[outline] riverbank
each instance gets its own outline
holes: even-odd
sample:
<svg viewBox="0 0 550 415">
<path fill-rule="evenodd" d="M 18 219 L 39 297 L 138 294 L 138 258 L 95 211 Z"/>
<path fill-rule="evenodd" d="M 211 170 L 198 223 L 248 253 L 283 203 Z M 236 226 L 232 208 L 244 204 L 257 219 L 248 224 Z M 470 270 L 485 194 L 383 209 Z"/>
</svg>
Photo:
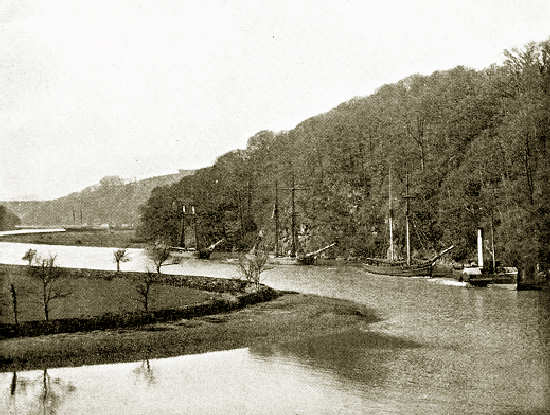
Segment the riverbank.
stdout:
<svg viewBox="0 0 550 415">
<path fill-rule="evenodd" d="M 143 310 L 144 297 L 138 293 L 145 280 L 146 274 L 140 273 L 106 271 L 89 269 L 63 268 L 59 267 L 60 278 L 48 284 L 48 290 L 52 295 L 58 293 L 63 295 L 48 302 L 49 316 L 50 320 L 69 319 L 83 319 L 96 317 L 106 314 L 125 314 Z M 42 282 L 39 277 L 29 275 L 29 268 L 25 266 L 0 264 L 0 284 L 4 301 L 0 315 L 0 336 L 2 335 L 1 326 L 8 323 L 14 323 L 13 302 L 9 287 L 12 285 L 16 293 L 17 321 L 22 324 L 28 322 L 44 320 L 44 311 Z M 179 308 L 184 306 L 222 298 L 221 292 L 229 291 L 229 287 L 221 287 L 219 292 L 212 290 L 206 291 L 208 281 L 196 277 L 195 286 L 190 282 L 185 284 L 187 280 L 193 281 L 193 277 L 181 277 L 182 284 L 169 284 L 170 277 L 163 278 L 154 275 L 148 296 L 148 309 L 152 311 Z"/>
<path fill-rule="evenodd" d="M 133 361 L 148 358 L 154 358 L 201 353 L 276 343 L 325 335 L 352 329 L 367 329 L 368 324 L 379 320 L 375 312 L 362 305 L 348 301 L 310 295 L 284 293 L 279 297 L 269 302 L 250 305 L 242 310 L 190 319 L 182 319 L 170 322 L 149 324 L 135 329 L 122 329 L 9 339 L 0 341 L 0 371 L 36 369 Z"/>
<path fill-rule="evenodd" d="M 53 245 L 84 246 L 130 248 L 143 248 L 147 246 L 146 240 L 137 238 L 134 230 L 100 230 L 96 231 L 76 231 L 54 232 L 33 232 L 22 234 L 5 235 L 1 237 L 0 241 L 5 242 L 10 242 Z"/>
</svg>

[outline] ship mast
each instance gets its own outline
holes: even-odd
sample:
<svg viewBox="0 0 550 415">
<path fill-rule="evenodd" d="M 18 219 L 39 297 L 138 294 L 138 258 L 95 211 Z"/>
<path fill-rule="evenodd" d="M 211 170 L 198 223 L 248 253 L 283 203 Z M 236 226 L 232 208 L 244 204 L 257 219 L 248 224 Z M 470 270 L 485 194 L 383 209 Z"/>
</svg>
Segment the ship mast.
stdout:
<svg viewBox="0 0 550 415">
<path fill-rule="evenodd" d="M 276 178 L 275 183 L 275 203 L 273 215 L 275 220 L 275 256 L 278 257 L 280 256 L 279 243 L 279 216 L 278 195 L 278 182 Z"/>
<path fill-rule="evenodd" d="M 297 230 L 295 200 L 295 191 L 306 190 L 309 188 L 303 187 L 296 187 L 294 170 L 291 176 L 291 181 L 292 187 L 285 187 L 280 189 L 287 190 L 291 192 L 291 238 L 292 236 L 291 243 L 292 243 L 291 248 L 290 257 L 296 257 L 297 245 Z"/>
<path fill-rule="evenodd" d="M 389 229 L 389 249 L 388 256 L 391 261 L 395 259 L 394 255 L 393 234 L 393 214 L 392 199 L 391 176 L 391 164 L 390 164 L 388 185 L 389 189 L 389 215 L 388 219 Z"/>
<path fill-rule="evenodd" d="M 406 233 L 406 257 L 407 265 L 410 266 L 411 264 L 410 240 L 409 227 L 409 201 L 410 197 L 408 193 L 408 171 L 406 174 L 406 192 L 405 196 L 406 202 L 405 227 Z"/>
</svg>

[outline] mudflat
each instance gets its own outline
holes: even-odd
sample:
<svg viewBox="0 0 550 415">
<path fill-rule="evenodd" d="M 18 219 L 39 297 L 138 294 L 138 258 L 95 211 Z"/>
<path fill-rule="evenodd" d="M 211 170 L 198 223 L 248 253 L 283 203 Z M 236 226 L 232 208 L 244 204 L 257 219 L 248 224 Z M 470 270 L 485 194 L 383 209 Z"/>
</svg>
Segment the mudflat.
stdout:
<svg viewBox="0 0 550 415">
<path fill-rule="evenodd" d="M 374 311 L 362 305 L 348 301 L 317 296 L 292 293 L 284 293 L 272 301 L 251 305 L 238 311 L 164 323 L 156 323 L 132 329 L 118 329 L 83 333 L 61 334 L 34 337 L 14 338 L 0 341 L 0 370 L 7 371 L 134 361 L 146 358 L 155 358 L 233 349 L 271 343 L 289 341 L 339 332 L 353 328 L 366 329 L 368 324 L 379 319 Z"/>
</svg>

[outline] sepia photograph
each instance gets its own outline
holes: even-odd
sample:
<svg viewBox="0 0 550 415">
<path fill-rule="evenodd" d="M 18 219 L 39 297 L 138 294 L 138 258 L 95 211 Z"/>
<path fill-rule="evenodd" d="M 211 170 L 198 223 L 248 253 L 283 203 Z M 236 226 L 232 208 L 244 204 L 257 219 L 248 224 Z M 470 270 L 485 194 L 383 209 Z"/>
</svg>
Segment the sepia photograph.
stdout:
<svg viewBox="0 0 550 415">
<path fill-rule="evenodd" d="M 275 415 L 364 414 L 550 414 L 550 2 L 546 0 L 264 0 L 0 0 L 0 413 L 12 415 L 139 414 L 271 414 Z"/>
</svg>

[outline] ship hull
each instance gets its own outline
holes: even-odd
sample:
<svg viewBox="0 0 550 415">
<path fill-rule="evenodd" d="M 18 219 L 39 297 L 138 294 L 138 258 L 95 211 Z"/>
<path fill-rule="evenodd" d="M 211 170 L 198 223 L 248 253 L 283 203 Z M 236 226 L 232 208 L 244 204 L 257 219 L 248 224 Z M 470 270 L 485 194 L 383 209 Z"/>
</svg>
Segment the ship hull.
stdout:
<svg viewBox="0 0 550 415">
<path fill-rule="evenodd" d="M 408 266 L 405 264 L 372 263 L 363 263 L 363 267 L 367 272 L 380 275 L 407 277 L 432 277 L 433 265 L 432 263 Z"/>
<path fill-rule="evenodd" d="M 314 265 L 316 257 L 309 256 L 301 258 L 291 257 L 269 257 L 267 262 L 270 264 L 281 265 Z"/>
</svg>

